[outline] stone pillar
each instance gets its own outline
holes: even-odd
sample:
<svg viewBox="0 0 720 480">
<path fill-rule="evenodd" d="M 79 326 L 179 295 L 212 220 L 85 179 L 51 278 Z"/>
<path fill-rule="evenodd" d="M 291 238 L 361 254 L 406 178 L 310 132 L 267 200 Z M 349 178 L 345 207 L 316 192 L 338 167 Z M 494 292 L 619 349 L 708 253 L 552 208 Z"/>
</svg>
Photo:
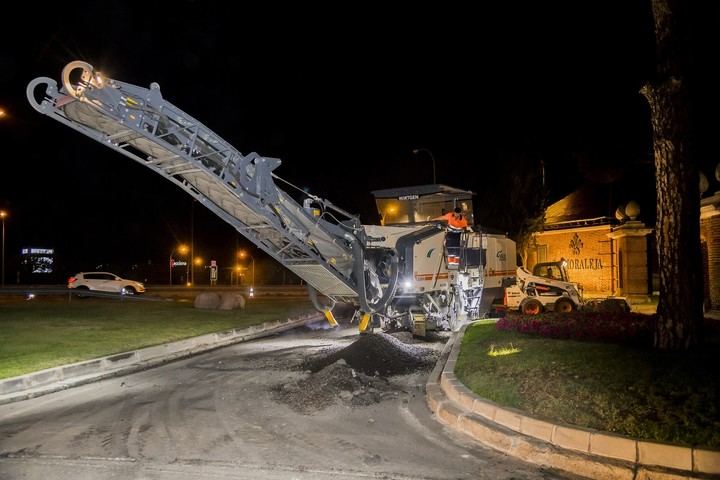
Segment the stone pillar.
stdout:
<svg viewBox="0 0 720 480">
<path fill-rule="evenodd" d="M 705 278 L 709 281 L 704 291 L 709 293 L 709 301 L 711 309 L 720 309 L 720 192 L 710 197 L 701 200 L 700 222 L 701 226 L 701 238 L 706 241 L 707 249 L 707 264 L 703 266 L 706 270 Z"/>
<path fill-rule="evenodd" d="M 615 295 L 624 296 L 632 303 L 648 301 L 648 285 L 649 271 L 648 267 L 647 236 L 654 230 L 647 228 L 643 222 L 631 220 L 613 229 L 607 236 L 614 241 L 615 259 L 615 266 L 617 274 Z"/>
</svg>

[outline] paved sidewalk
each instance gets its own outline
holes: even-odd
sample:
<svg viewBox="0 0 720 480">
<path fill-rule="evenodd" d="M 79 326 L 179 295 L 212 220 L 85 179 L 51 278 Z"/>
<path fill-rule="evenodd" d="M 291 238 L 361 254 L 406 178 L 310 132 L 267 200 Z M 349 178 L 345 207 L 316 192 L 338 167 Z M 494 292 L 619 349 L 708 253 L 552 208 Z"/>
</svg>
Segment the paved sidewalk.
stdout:
<svg viewBox="0 0 720 480">
<path fill-rule="evenodd" d="M 178 341 L 144 348 L 34 372 L 24 375 L 0 380 L 0 405 L 13 402 L 24 400 L 111 377 L 119 376 L 150 368 L 179 359 L 229 345 L 267 336 L 325 319 L 321 313 L 313 313 L 303 316 L 268 322 L 259 325 L 202 335 Z"/>
</svg>

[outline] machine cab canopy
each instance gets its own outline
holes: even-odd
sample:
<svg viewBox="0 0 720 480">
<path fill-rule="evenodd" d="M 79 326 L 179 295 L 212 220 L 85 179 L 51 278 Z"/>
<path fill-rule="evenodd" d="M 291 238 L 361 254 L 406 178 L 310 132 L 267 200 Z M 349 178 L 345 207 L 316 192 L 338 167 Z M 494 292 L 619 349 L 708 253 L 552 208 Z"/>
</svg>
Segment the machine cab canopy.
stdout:
<svg viewBox="0 0 720 480">
<path fill-rule="evenodd" d="M 550 279 L 559 280 L 566 282 L 569 282 L 565 259 L 559 260 L 561 261 L 540 263 L 536 264 L 533 268 L 533 275 Z"/>
<path fill-rule="evenodd" d="M 463 190 L 440 184 L 425 185 L 377 190 L 372 192 L 375 198 L 382 225 L 408 224 L 429 222 L 453 210 L 457 207 L 461 208 L 467 219 L 469 225 L 474 225 L 472 198 L 475 194 L 471 191 Z"/>
</svg>

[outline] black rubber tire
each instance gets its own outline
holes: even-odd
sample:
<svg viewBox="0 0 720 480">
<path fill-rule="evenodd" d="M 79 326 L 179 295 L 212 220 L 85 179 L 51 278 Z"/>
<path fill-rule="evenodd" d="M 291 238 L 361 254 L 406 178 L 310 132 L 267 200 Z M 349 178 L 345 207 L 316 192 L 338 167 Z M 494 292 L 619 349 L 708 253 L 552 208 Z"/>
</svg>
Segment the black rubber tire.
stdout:
<svg viewBox="0 0 720 480">
<path fill-rule="evenodd" d="M 134 287 L 130 286 L 125 286 L 120 292 L 126 295 L 135 295 L 138 293 L 137 292 Z"/>
<path fill-rule="evenodd" d="M 88 297 L 88 295 L 85 295 L 84 292 L 89 292 L 89 288 L 85 286 L 80 286 L 75 288 L 75 296 L 79 299 L 83 299 Z"/>
<path fill-rule="evenodd" d="M 542 313 L 543 309 L 542 304 L 538 300 L 530 298 L 525 300 L 521 305 L 520 309 L 523 314 L 528 315 L 536 315 Z"/>
<path fill-rule="evenodd" d="M 570 313 L 576 309 L 575 304 L 570 299 L 566 298 L 560 298 L 555 302 L 554 307 L 554 311 L 560 313 Z"/>
</svg>

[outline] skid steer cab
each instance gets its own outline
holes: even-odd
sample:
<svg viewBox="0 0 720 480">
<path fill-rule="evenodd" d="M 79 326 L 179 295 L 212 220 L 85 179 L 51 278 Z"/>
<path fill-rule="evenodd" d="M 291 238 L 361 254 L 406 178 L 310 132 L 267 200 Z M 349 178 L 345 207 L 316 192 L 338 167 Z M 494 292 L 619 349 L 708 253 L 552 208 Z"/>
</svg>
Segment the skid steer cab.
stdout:
<svg viewBox="0 0 720 480">
<path fill-rule="evenodd" d="M 583 305 L 583 300 L 579 284 L 568 281 L 564 261 L 543 263 L 536 265 L 532 273 L 523 267 L 518 267 L 515 277 L 506 278 L 504 282 L 504 305 L 508 311 L 519 311 L 524 314 L 534 315 L 549 311 L 566 313 L 581 309 Z"/>
</svg>

